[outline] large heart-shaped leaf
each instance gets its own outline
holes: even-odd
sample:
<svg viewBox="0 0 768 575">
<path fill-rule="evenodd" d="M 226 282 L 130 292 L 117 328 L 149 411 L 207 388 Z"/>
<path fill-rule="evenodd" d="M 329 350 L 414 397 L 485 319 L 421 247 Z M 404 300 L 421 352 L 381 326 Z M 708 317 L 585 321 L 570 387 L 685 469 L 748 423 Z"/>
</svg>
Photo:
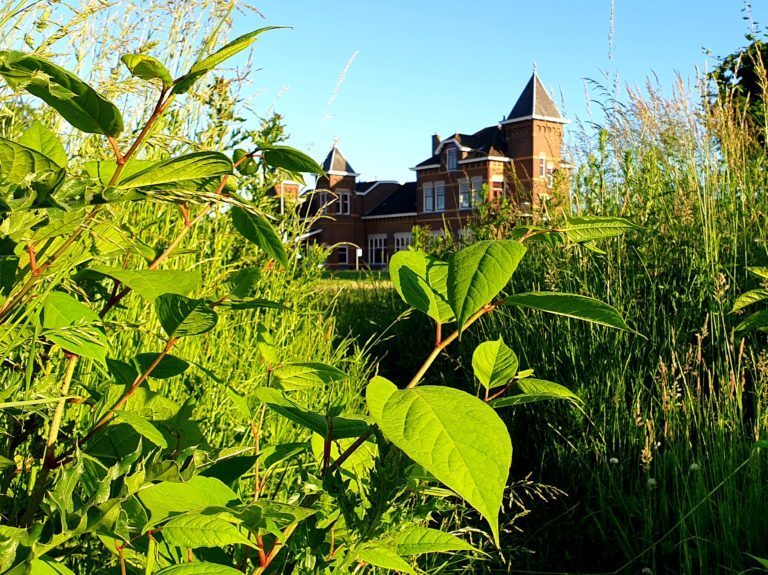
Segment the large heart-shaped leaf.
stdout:
<svg viewBox="0 0 768 575">
<path fill-rule="evenodd" d="M 394 286 L 404 301 L 416 309 L 428 315 L 441 324 L 453 321 L 455 316 L 448 302 L 447 295 L 448 262 L 439 259 L 428 255 L 421 251 L 407 251 L 403 250 L 396 253 L 392 256 L 389 267 L 390 277 Z"/>
<path fill-rule="evenodd" d="M 189 513 L 173 518 L 164 525 L 162 531 L 164 539 L 171 545 L 179 547 L 198 548 L 202 547 L 213 548 L 236 544 L 241 544 L 256 548 L 254 544 L 240 532 L 238 528 L 228 521 L 216 515 L 193 513 Z"/>
<path fill-rule="evenodd" d="M 139 492 L 138 497 L 149 512 L 152 523 L 156 524 L 174 515 L 190 512 L 197 512 L 213 506 L 227 507 L 240 502 L 234 491 L 221 481 L 214 478 L 196 476 L 186 482 L 164 482 L 153 485 Z"/>
<path fill-rule="evenodd" d="M 273 228 L 267 220 L 239 207 L 233 207 L 230 211 L 233 224 L 236 230 L 245 238 L 263 250 L 270 256 L 279 262 L 286 268 L 288 265 L 288 257 L 282 242 Z"/>
<path fill-rule="evenodd" d="M 0 74 L 13 89 L 23 89 L 44 101 L 58 111 L 60 115 L 74 127 L 84 132 L 116 137 L 123 131 L 123 120 L 117 107 L 72 73 L 42 58 L 16 51 L 0 51 Z"/>
<path fill-rule="evenodd" d="M 590 297 L 574 294 L 554 292 L 529 292 L 511 295 L 505 299 L 504 304 L 533 309 L 549 313 L 573 318 L 621 330 L 637 333 L 628 326 L 618 311 L 611 306 L 599 300 Z"/>
<path fill-rule="evenodd" d="M 314 159 L 294 148 L 286 146 L 274 145 L 260 148 L 263 161 L 268 165 L 275 168 L 280 168 L 290 172 L 303 173 L 309 173 L 321 175 L 325 173 L 322 168 Z"/>
<path fill-rule="evenodd" d="M 476 243 L 453 254 L 450 258 L 447 284 L 448 292 L 448 300 L 457 318 L 459 332 L 460 334 L 467 320 L 484 306 L 490 303 L 508 283 L 526 251 L 525 247 L 519 242 L 512 240 L 487 240 Z"/>
<path fill-rule="evenodd" d="M 216 325 L 218 317 L 207 301 L 188 298 L 177 294 L 162 294 L 155 299 L 155 309 L 162 327 L 170 338 L 177 338 L 202 334 L 212 329 Z"/>
<path fill-rule="evenodd" d="M 474 374 L 486 389 L 504 386 L 516 375 L 519 363 L 516 354 L 499 338 L 498 340 L 485 342 L 479 345 L 473 353 L 472 362 Z"/>
<path fill-rule="evenodd" d="M 150 191 L 154 189 L 176 189 L 195 190 L 209 183 L 211 179 L 233 174 L 232 161 L 224 154 L 217 152 L 196 152 L 156 163 L 139 172 L 123 178 L 118 187 L 126 189 L 140 189 L 144 191 Z"/>
<path fill-rule="evenodd" d="M 37 150 L 5 138 L 0 138 L 0 175 L 2 183 L 22 183 L 34 174 L 42 174 L 47 173 L 57 175 L 62 172 L 61 167 L 53 160 Z M 59 183 L 57 177 L 51 179 L 53 184 Z"/>
<path fill-rule="evenodd" d="M 570 241 L 578 243 L 594 241 L 622 235 L 629 231 L 641 229 L 641 227 L 624 218 L 618 217 L 605 217 L 594 216 L 590 217 L 577 217 L 569 218 L 565 226 L 560 231 L 565 233 Z"/>
<path fill-rule="evenodd" d="M 517 385 L 521 393 L 497 399 L 490 403 L 494 408 L 499 407 L 532 403 L 547 400 L 565 400 L 580 401 L 579 397 L 567 388 L 559 384 L 549 381 L 533 378 L 524 378 L 519 381 Z"/>
<path fill-rule="evenodd" d="M 476 397 L 459 390 L 440 386 L 425 386 L 401 390 L 383 377 L 374 377 L 367 387 L 366 398 L 370 413 L 384 435 L 413 460 L 462 497 L 488 521 L 497 544 L 499 540 L 498 517 L 511 463 L 512 451 L 511 441 L 506 426 L 490 406 Z"/>
<path fill-rule="evenodd" d="M 73 354 L 98 360 L 102 363 L 106 363 L 107 340 L 104 334 L 101 320 L 97 314 L 87 306 L 68 295 L 60 292 L 53 292 L 47 296 L 43 306 L 42 319 L 42 325 L 46 338 L 63 349 Z"/>
<path fill-rule="evenodd" d="M 58 137 L 41 122 L 35 120 L 30 126 L 21 136 L 18 143 L 31 149 L 38 151 L 54 163 L 61 168 L 66 168 L 68 161 L 65 149 Z"/>
<path fill-rule="evenodd" d="M 273 376 L 282 388 L 286 390 L 292 390 L 304 388 L 315 388 L 334 381 L 338 381 L 345 378 L 346 374 L 340 370 L 332 366 L 317 362 L 309 362 L 305 363 L 290 363 L 284 364 L 276 368 L 273 372 Z"/>
<path fill-rule="evenodd" d="M 360 436 L 366 432 L 370 426 L 368 422 L 361 418 L 330 416 L 310 411 L 287 398 L 282 392 L 273 388 L 260 387 L 254 391 L 254 396 L 261 402 L 277 413 L 299 425 L 323 436 L 327 438 L 332 428 L 332 439 L 341 439 Z"/>
<path fill-rule="evenodd" d="M 143 54 L 126 54 L 121 57 L 121 60 L 129 70 L 133 76 L 149 81 L 152 80 L 160 80 L 165 88 L 172 86 L 173 80 L 170 73 L 162 63 L 154 57 Z"/>
<path fill-rule="evenodd" d="M 198 271 L 166 270 L 128 270 L 101 265 L 93 265 L 79 273 L 78 276 L 83 277 L 93 274 L 109 277 L 120 282 L 134 291 L 142 297 L 152 302 L 160 296 L 169 293 L 180 295 L 185 295 L 198 287 L 201 281 L 201 277 Z"/>
<path fill-rule="evenodd" d="M 461 551 L 478 551 L 473 546 L 456 536 L 439 530 L 418 526 L 411 526 L 395 535 L 395 549 L 398 554 L 404 556 L 410 556 L 431 553 Z"/>
</svg>

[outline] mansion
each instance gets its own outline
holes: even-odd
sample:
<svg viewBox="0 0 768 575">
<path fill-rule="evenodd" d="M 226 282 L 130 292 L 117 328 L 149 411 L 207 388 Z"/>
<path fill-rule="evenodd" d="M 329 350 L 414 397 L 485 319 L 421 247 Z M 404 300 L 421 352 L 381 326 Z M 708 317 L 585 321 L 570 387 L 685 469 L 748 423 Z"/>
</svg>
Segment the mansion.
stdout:
<svg viewBox="0 0 768 575">
<path fill-rule="evenodd" d="M 482 199 L 481 191 L 486 187 L 485 202 L 506 194 L 520 218 L 533 216 L 552 197 L 554 172 L 567 167 L 562 160 L 563 127 L 567 123 L 534 71 L 511 111 L 502 122 L 470 134 L 456 133 L 444 140 L 436 135 L 432 137 L 429 157 L 412 168 L 416 174 L 416 181 L 404 183 L 392 181 L 362 181 L 340 150 L 334 145 L 322 164 L 326 176 L 319 178 L 313 191 L 308 192 L 305 207 L 308 216 L 319 216 L 312 225 L 311 240 L 336 247 L 327 263 L 333 269 L 355 268 L 356 263 L 373 268 L 386 266 L 392 254 L 411 245 L 411 229 L 417 224 L 436 234 L 448 229 L 455 234 L 462 234 L 473 214 L 473 210 Z M 357 263 L 358 248 L 363 251 Z"/>
</svg>

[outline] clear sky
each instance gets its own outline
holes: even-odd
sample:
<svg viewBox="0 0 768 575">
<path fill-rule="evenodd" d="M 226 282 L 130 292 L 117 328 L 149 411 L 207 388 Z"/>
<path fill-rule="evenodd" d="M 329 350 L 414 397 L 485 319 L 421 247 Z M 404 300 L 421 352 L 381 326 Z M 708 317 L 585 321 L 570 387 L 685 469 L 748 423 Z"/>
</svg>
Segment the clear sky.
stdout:
<svg viewBox="0 0 768 575">
<path fill-rule="evenodd" d="M 713 66 L 715 59 L 747 44 L 744 36 L 750 29 L 743 0 L 613 0 L 580 0 L 480 0 L 461 2 L 454 0 L 264 0 L 255 3 L 265 19 L 251 13 L 236 17 L 235 34 L 266 25 L 285 25 L 293 28 L 263 35 L 254 52 L 255 72 L 250 75 L 249 106 L 260 115 L 272 109 L 284 115 L 291 143 L 321 161 L 335 141 L 362 179 L 414 179 L 410 168 L 430 155 L 430 137 L 434 132 L 446 137 L 456 132 L 471 133 L 501 120 L 508 113 L 529 78 L 534 61 L 543 82 L 567 118 L 588 121 L 591 113 L 598 119 L 598 106 L 587 99 L 604 100 L 599 91 L 585 82 L 586 77 L 606 85 L 641 85 L 654 74 L 669 93 L 677 72 L 685 78 L 695 78 L 697 68 L 702 71 Z M 768 0 L 755 0 L 749 12 L 757 25 L 768 24 Z"/>
</svg>

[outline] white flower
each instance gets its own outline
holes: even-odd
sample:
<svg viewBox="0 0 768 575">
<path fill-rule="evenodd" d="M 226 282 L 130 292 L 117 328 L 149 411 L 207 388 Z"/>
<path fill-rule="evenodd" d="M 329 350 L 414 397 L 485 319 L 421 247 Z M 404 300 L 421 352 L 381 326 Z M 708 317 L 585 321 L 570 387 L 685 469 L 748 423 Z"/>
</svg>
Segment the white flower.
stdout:
<svg viewBox="0 0 768 575">
<path fill-rule="evenodd" d="M 612 457 L 609 459 L 609 463 L 614 464 L 614 465 L 619 463 L 619 461 L 616 457 Z"/>
<path fill-rule="evenodd" d="M 700 465 L 694 462 L 690 466 L 690 470 L 691 472 L 695 472 L 699 470 L 700 469 Z"/>
</svg>

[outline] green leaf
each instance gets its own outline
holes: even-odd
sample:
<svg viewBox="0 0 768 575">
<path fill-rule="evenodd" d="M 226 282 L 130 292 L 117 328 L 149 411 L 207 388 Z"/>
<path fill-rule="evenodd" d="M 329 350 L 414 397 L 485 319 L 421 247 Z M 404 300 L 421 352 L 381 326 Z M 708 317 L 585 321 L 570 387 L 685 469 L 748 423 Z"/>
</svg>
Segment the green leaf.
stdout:
<svg viewBox="0 0 768 575">
<path fill-rule="evenodd" d="M 368 543 L 358 553 L 358 560 L 380 568 L 416 575 L 416 571 L 401 557 L 393 550 L 379 543 Z"/>
<path fill-rule="evenodd" d="M 132 412 L 117 410 L 115 414 L 119 419 L 125 422 L 133 428 L 139 434 L 154 444 L 164 449 L 168 447 L 167 442 L 161 432 L 145 418 Z"/>
<path fill-rule="evenodd" d="M 448 263 L 432 256 L 426 254 L 422 251 L 409 251 L 403 250 L 394 254 L 390 261 L 389 271 L 394 287 L 406 303 L 431 317 L 440 324 L 448 323 L 455 320 L 455 316 L 448 302 L 447 293 Z"/>
<path fill-rule="evenodd" d="M 99 181 L 102 185 L 107 186 L 111 180 L 117 167 L 116 161 L 112 160 L 106 160 L 104 161 L 91 161 L 85 162 L 83 166 L 86 172 L 90 177 Z M 144 171 L 158 163 L 156 161 L 150 160 L 139 160 L 133 159 L 124 166 L 121 176 L 124 179 Z"/>
<path fill-rule="evenodd" d="M 60 292 L 53 292 L 48 295 L 43 306 L 42 317 L 42 325 L 45 337 L 52 342 L 68 352 L 84 357 L 95 359 L 102 363 L 106 363 L 107 340 L 102 329 L 102 322 L 98 315 L 85 305 L 68 295 Z"/>
<path fill-rule="evenodd" d="M 218 303 L 218 305 L 229 309 L 236 310 L 261 309 L 285 309 L 285 306 L 281 303 L 261 298 L 251 298 L 253 299 L 235 300 L 226 300 Z"/>
<path fill-rule="evenodd" d="M 267 220 L 256 215 L 239 207 L 231 207 L 230 213 L 234 227 L 242 236 L 263 250 L 270 256 L 279 262 L 285 267 L 288 267 L 288 257 L 282 242 L 273 228 Z"/>
<path fill-rule="evenodd" d="M 205 73 L 211 70 L 229 58 L 246 49 L 256 41 L 261 34 L 268 31 L 281 28 L 276 26 L 270 26 L 261 28 L 240 36 L 227 44 L 212 54 L 195 63 L 191 68 L 188 75 Z"/>
<path fill-rule="evenodd" d="M 171 294 L 184 295 L 196 289 L 201 284 L 201 277 L 198 271 L 166 270 L 129 270 L 101 265 L 93 265 L 80 272 L 78 277 L 88 277 L 91 273 L 112 278 L 130 288 L 143 298 L 153 301 L 163 294 Z"/>
<path fill-rule="evenodd" d="M 765 300 L 768 299 L 768 289 L 762 288 L 752 290 L 744 293 L 739 296 L 734 303 L 731 313 L 738 311 L 744 308 Z"/>
<path fill-rule="evenodd" d="M 158 572 L 157 575 L 242 575 L 241 571 L 228 566 L 204 562 L 193 562 L 174 565 L 165 568 Z"/>
<path fill-rule="evenodd" d="M 431 553 L 461 551 L 479 551 L 474 547 L 456 536 L 439 530 L 418 526 L 412 526 L 395 535 L 395 549 L 398 555 L 409 556 Z"/>
<path fill-rule="evenodd" d="M 273 376 L 281 387 L 286 390 L 293 390 L 305 388 L 317 388 L 332 382 L 341 380 L 347 377 L 345 373 L 334 367 L 322 363 L 312 362 L 306 363 L 286 363 L 276 368 L 273 372 Z"/>
<path fill-rule="evenodd" d="M 157 79 L 161 81 L 164 87 L 168 88 L 174 83 L 170 73 L 162 63 L 152 56 L 141 54 L 126 54 L 121 57 L 121 60 L 133 76 L 149 81 Z"/>
<path fill-rule="evenodd" d="M 748 267 L 745 269 L 751 273 L 756 276 L 764 279 L 768 279 L 768 268 L 764 267 Z"/>
<path fill-rule="evenodd" d="M 0 51 L 0 74 L 13 89 L 23 89 L 44 101 L 58 111 L 60 115 L 74 127 L 84 132 L 116 137 L 123 131 L 123 120 L 116 106 L 99 94 L 75 75 L 60 67 L 42 58 L 16 51 Z"/>
<path fill-rule="evenodd" d="M 235 164 L 238 172 L 246 176 L 255 174 L 258 170 L 258 165 L 252 156 L 247 158 L 245 157 L 249 154 L 246 150 L 240 149 L 235 149 L 233 153 L 233 164 Z"/>
<path fill-rule="evenodd" d="M 478 242 L 453 254 L 449 259 L 448 284 L 448 300 L 457 318 L 459 334 L 468 319 L 484 306 L 490 303 L 508 283 L 526 251 L 522 244 L 513 240 L 488 240 Z"/>
<path fill-rule="evenodd" d="M 618 217 L 573 217 L 568 220 L 564 228 L 560 230 L 565 233 L 570 241 L 578 243 L 594 241 L 622 235 L 629 231 L 642 229 L 641 227 L 624 218 Z"/>
<path fill-rule="evenodd" d="M 266 364 L 270 366 L 275 364 L 278 360 L 277 350 L 271 332 L 261 323 L 257 325 L 257 331 L 255 343 L 259 354 Z"/>
<path fill-rule="evenodd" d="M 577 319 L 637 334 L 637 332 L 631 329 L 616 309 L 601 301 L 590 297 L 574 294 L 554 292 L 529 292 L 511 295 L 505 299 L 504 304 L 517 306 Z"/>
<path fill-rule="evenodd" d="M 768 326 L 768 310 L 761 310 L 752 314 L 746 318 L 736 326 L 735 331 L 756 330 L 762 330 Z"/>
<path fill-rule="evenodd" d="M 329 433 L 329 420 L 333 429 L 332 439 L 342 439 L 352 437 L 358 437 L 367 431 L 370 426 L 368 422 L 361 418 L 330 416 L 310 411 L 290 400 L 281 392 L 273 388 L 262 387 L 255 390 L 253 394 L 260 402 L 265 404 L 272 410 L 299 425 L 319 434 L 323 437 L 327 437 Z"/>
<path fill-rule="evenodd" d="M 322 167 L 313 159 L 307 155 L 291 147 L 274 145 L 267 147 L 262 147 L 260 151 L 264 162 L 271 167 L 285 170 L 289 172 L 300 173 L 324 174 Z"/>
<path fill-rule="evenodd" d="M 162 294 L 155 299 L 155 309 L 162 327 L 170 338 L 177 338 L 202 334 L 213 329 L 217 322 L 217 315 L 211 308 L 209 303 L 205 300 L 192 299 L 176 294 Z"/>
<path fill-rule="evenodd" d="M 152 523 L 156 524 L 174 515 L 190 512 L 198 512 L 213 506 L 228 507 L 240 501 L 234 491 L 218 479 L 200 476 L 196 476 L 184 483 L 172 482 L 161 482 L 138 492 L 139 499 L 149 512 Z"/>
<path fill-rule="evenodd" d="M 492 408 L 479 399 L 459 390 L 438 386 L 424 386 L 401 390 L 384 378 L 376 377 L 367 385 L 366 398 L 370 413 L 384 435 L 414 461 L 463 498 L 488 521 L 498 546 L 499 543 L 498 517 L 511 463 L 512 451 L 511 441 L 506 426 Z"/>
<path fill-rule="evenodd" d="M 226 279 L 226 287 L 229 296 L 242 299 L 250 296 L 258 282 L 261 274 L 259 269 L 255 267 L 247 267 L 234 272 Z"/>
<path fill-rule="evenodd" d="M 31 561 L 28 575 L 74 575 L 74 572 L 72 571 L 60 562 L 51 560 L 46 558 L 39 558 Z"/>
<path fill-rule="evenodd" d="M 250 409 L 247 399 L 238 393 L 228 385 L 225 391 L 243 417 L 249 421 L 253 421 L 253 415 Z"/>
<path fill-rule="evenodd" d="M 506 385 L 516 375 L 519 364 L 516 354 L 500 339 L 481 343 L 475 350 L 473 354 L 472 363 L 474 374 L 486 389 L 490 389 Z"/>
<path fill-rule="evenodd" d="M 4 138 L 0 138 L 0 175 L 3 183 L 22 183 L 29 179 L 33 174 L 38 176 L 38 181 L 42 183 L 39 175 L 46 175 L 49 183 L 48 190 L 52 189 L 60 180 L 62 170 L 56 163 L 38 150 Z"/>
<path fill-rule="evenodd" d="M 174 377 L 183 373 L 189 368 L 189 363 L 182 359 L 167 353 L 152 370 L 150 377 L 157 379 L 164 379 Z M 132 361 L 138 373 L 144 373 L 156 360 L 160 353 L 141 353 L 134 357 Z"/>
<path fill-rule="evenodd" d="M 194 513 L 190 513 L 173 518 L 163 526 L 162 533 L 165 541 L 174 546 L 181 547 L 195 548 L 205 547 L 214 548 L 228 545 L 241 544 L 255 548 L 254 544 L 249 541 L 233 524 L 215 515 L 205 515 Z"/>
<path fill-rule="evenodd" d="M 526 378 L 518 381 L 517 383 L 519 390 L 523 393 L 500 398 L 491 402 L 492 407 L 496 408 L 513 405 L 517 405 L 537 402 L 547 400 L 571 400 L 580 402 L 580 398 L 567 388 L 559 384 L 549 381 L 532 378 Z"/>
<path fill-rule="evenodd" d="M 226 155 L 218 152 L 196 152 L 156 163 L 139 172 L 123 178 L 119 183 L 119 187 L 125 189 L 140 189 L 144 191 L 150 191 L 154 189 L 186 189 L 194 191 L 203 187 L 214 178 L 220 178 L 233 173 L 232 163 Z"/>
<path fill-rule="evenodd" d="M 43 124 L 36 119 L 25 132 L 21 136 L 18 143 L 31 149 L 38 151 L 60 168 L 66 168 L 68 161 L 65 149 L 58 137 Z"/>
</svg>

